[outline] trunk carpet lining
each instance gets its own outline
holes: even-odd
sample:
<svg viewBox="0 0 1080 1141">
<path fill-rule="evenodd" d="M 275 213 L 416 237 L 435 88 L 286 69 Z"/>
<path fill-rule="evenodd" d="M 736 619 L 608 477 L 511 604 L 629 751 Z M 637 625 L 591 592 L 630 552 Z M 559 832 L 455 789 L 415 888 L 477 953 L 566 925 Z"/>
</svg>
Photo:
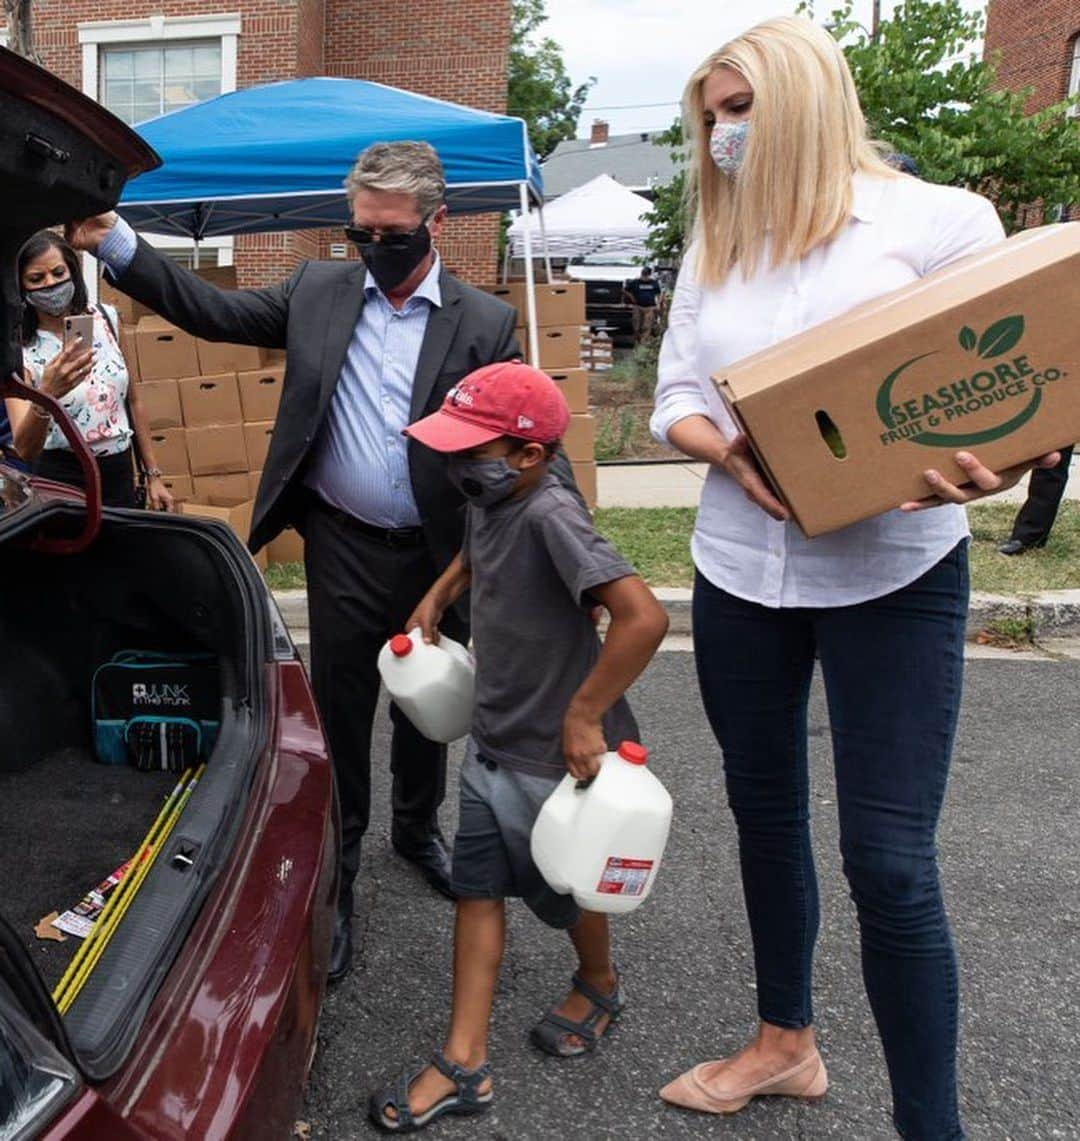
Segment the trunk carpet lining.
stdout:
<svg viewBox="0 0 1080 1141">
<path fill-rule="evenodd" d="M 97 763 L 88 749 L 66 748 L 46 757 L 28 769 L 15 773 L 0 770 L 0 849 L 5 855 L 6 872 L 0 879 L 0 911 L 17 930 L 49 989 L 54 987 L 83 941 L 69 936 L 64 943 L 37 939 L 33 930 L 42 916 L 70 908 L 136 851 L 178 779 L 174 773 L 142 773 L 128 766 L 108 766 Z"/>
</svg>

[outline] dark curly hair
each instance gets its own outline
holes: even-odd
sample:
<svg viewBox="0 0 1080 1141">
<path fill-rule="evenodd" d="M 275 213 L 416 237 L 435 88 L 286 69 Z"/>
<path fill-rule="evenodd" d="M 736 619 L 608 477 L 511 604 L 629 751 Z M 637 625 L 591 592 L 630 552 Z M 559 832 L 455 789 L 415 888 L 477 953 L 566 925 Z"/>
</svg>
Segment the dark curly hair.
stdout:
<svg viewBox="0 0 1080 1141">
<path fill-rule="evenodd" d="M 80 314 L 88 312 L 88 294 L 80 263 L 79 255 L 61 236 L 51 230 L 41 230 L 30 238 L 20 249 L 17 260 L 17 272 L 20 288 L 25 267 L 51 249 L 58 250 L 68 268 L 75 290 L 69 313 Z M 38 328 L 38 311 L 27 302 L 24 306 L 20 332 L 22 345 L 28 344 L 36 337 Z"/>
</svg>

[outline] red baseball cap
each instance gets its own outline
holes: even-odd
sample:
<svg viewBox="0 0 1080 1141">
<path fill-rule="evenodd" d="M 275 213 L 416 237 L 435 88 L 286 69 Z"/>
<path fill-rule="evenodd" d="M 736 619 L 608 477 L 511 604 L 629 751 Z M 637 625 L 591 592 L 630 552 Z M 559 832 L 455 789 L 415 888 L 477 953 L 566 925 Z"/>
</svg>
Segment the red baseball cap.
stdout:
<svg viewBox="0 0 1080 1141">
<path fill-rule="evenodd" d="M 407 427 L 404 433 L 438 452 L 457 452 L 477 447 L 505 435 L 542 443 L 553 443 L 561 439 L 570 421 L 570 412 L 563 393 L 547 374 L 520 361 L 510 361 L 484 366 L 467 375 L 450 390 L 439 410 Z"/>
</svg>

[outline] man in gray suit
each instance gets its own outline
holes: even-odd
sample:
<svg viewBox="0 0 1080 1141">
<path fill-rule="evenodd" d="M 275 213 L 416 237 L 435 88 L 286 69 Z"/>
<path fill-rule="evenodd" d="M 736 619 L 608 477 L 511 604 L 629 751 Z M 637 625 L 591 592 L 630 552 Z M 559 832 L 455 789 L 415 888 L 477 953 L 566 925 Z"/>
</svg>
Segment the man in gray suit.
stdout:
<svg viewBox="0 0 1080 1141">
<path fill-rule="evenodd" d="M 282 399 L 255 506 L 250 546 L 256 551 L 290 523 L 305 536 L 313 684 L 334 758 L 343 818 L 342 884 L 329 978 L 342 978 L 351 963 L 353 887 L 369 817 L 371 729 L 379 690 L 376 656 L 461 546 L 463 499 L 447 480 L 442 457 L 402 436 L 404 426 L 436 410 L 455 381 L 482 365 L 519 356 L 513 308 L 455 279 L 442 266 L 434 245 L 446 220 L 444 175 L 434 150 L 423 142 L 376 143 L 361 154 L 345 183 L 352 213 L 346 236 L 358 247 L 363 263 L 306 262 L 283 284 L 251 291 L 221 291 L 157 253 L 112 214 L 68 226 L 69 241 L 102 259 L 119 288 L 201 338 L 288 349 Z M 428 741 L 392 706 L 393 846 L 417 865 L 434 887 L 449 896 L 449 858 L 436 818 L 445 790 L 446 748 Z M 448 636 L 468 641 L 467 609 L 445 617 Z M 568 463 L 562 459 L 561 479 L 573 485 Z"/>
</svg>

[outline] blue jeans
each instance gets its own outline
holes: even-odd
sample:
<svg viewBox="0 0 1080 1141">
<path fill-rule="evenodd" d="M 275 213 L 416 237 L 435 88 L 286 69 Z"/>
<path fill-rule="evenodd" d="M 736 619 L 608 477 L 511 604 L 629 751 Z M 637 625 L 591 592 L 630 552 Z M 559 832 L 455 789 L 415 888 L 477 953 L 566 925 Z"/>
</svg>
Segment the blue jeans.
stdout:
<svg viewBox="0 0 1080 1141">
<path fill-rule="evenodd" d="M 811 974 L 819 917 L 817 885 L 810 840 L 806 709 L 816 653 L 821 662 L 831 722 L 843 867 L 859 920 L 864 981 L 884 1049 L 893 1093 L 895 1126 L 902 1137 L 916 1141 L 953 1141 L 964 1136 L 958 1114 L 955 1067 L 958 1013 L 957 966 L 939 883 L 935 835 L 946 784 L 961 694 L 964 631 L 969 589 L 966 541 L 913 583 L 879 599 L 844 607 L 772 609 L 737 598 L 697 576 L 692 606 L 698 679 L 708 717 L 723 753 L 728 800 L 737 822 L 742 880 L 754 948 L 760 1019 L 779 1027 L 802 1028 L 812 1023 Z"/>
</svg>

